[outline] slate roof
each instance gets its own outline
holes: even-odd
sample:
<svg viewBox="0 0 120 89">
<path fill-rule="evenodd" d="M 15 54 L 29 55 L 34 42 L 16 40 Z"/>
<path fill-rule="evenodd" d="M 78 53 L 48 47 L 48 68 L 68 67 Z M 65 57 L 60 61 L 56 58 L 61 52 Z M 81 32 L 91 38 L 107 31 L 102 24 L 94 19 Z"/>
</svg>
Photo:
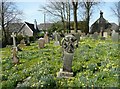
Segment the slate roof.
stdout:
<svg viewBox="0 0 120 89">
<path fill-rule="evenodd" d="M 98 19 L 92 24 L 90 29 L 92 30 L 89 32 L 93 33 L 96 32 L 100 32 L 100 28 L 103 27 L 104 32 L 105 31 L 109 28 L 111 27 L 111 23 L 108 22 L 103 16 L 103 12 L 100 11 L 100 18 Z"/>
<path fill-rule="evenodd" d="M 28 26 L 33 32 L 39 32 L 38 26 L 36 30 L 34 27 L 34 24 L 33 24 L 26 22 L 25 22 Z"/>
<path fill-rule="evenodd" d="M 119 27 L 116 23 L 111 23 L 112 27 L 111 25 L 111 30 L 113 30 L 117 31 Z"/>
<path fill-rule="evenodd" d="M 19 31 L 23 25 L 25 23 L 10 23 L 9 26 L 9 32 L 12 32 L 10 33 L 15 32 L 15 33 L 19 32 Z"/>
<path fill-rule="evenodd" d="M 34 27 L 34 24 L 33 24 L 26 22 L 24 23 L 10 23 L 9 28 L 9 32 L 12 32 L 10 33 L 15 32 L 17 33 L 20 32 L 25 25 L 26 25 L 34 32 L 39 32 L 38 26 L 36 30 Z"/>
</svg>

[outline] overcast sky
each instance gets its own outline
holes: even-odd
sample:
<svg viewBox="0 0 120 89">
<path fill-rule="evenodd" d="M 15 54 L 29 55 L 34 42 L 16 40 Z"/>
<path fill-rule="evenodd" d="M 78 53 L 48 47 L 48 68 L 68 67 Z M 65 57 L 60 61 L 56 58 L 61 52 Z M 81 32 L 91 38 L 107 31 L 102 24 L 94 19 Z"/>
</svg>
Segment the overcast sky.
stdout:
<svg viewBox="0 0 120 89">
<path fill-rule="evenodd" d="M 42 2 L 42 0 L 39 2 L 35 1 L 37 2 L 30 1 L 32 2 L 28 1 L 30 2 L 25 1 L 27 2 L 16 2 L 16 4 L 18 7 L 18 9 L 23 10 L 24 15 L 23 20 L 24 21 L 31 22 L 29 23 L 34 23 L 35 18 L 36 19 L 38 24 L 43 23 L 44 23 L 44 17 L 43 12 L 39 11 L 37 11 L 41 9 L 40 7 L 44 5 L 46 5 L 44 4 L 48 1 L 46 0 L 47 1 L 43 0 Z M 90 23 L 90 25 L 96 21 L 99 17 L 100 16 L 99 14 L 101 9 L 103 12 L 103 14 L 104 18 L 110 22 L 115 22 L 117 25 L 118 21 L 116 17 L 115 18 L 113 11 L 112 13 L 111 7 L 115 6 L 114 5 L 114 2 L 105 2 L 104 4 L 100 4 L 99 6 L 95 8 L 94 14 L 92 16 Z M 51 18 L 48 14 L 46 17 L 46 22 L 50 22 L 50 18 Z M 111 1 L 113 0 L 109 0 Z"/>
</svg>

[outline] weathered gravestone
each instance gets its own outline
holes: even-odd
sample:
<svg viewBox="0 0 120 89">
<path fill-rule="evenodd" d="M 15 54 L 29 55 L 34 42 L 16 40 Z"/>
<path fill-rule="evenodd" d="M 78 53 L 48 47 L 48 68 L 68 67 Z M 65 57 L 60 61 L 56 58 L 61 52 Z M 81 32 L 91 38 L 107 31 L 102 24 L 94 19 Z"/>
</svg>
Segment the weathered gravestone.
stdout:
<svg viewBox="0 0 120 89">
<path fill-rule="evenodd" d="M 20 42 L 21 43 L 17 46 L 21 49 L 24 48 L 26 46 L 25 41 L 23 38 Z"/>
<path fill-rule="evenodd" d="M 63 68 L 61 69 L 60 70 L 57 76 L 58 77 L 62 77 L 66 78 L 71 77 L 73 76 L 72 67 L 72 62 L 75 48 L 78 47 L 78 42 L 76 38 L 77 37 L 75 37 L 72 35 L 66 35 L 68 36 L 64 36 L 66 37 L 62 39 L 62 43 L 63 53 Z"/>
<path fill-rule="evenodd" d="M 94 33 L 92 36 L 92 38 L 97 40 L 98 38 L 98 34 L 99 33 L 95 32 Z"/>
<path fill-rule="evenodd" d="M 103 32 L 103 37 L 107 38 L 108 34 L 107 32 Z"/>
<path fill-rule="evenodd" d="M 12 52 L 12 63 L 17 64 L 19 63 L 19 60 L 17 56 L 17 50 L 18 52 L 17 47 L 13 47 Z"/>
<path fill-rule="evenodd" d="M 54 37 L 55 35 L 55 43 L 54 44 L 55 46 L 60 45 L 59 41 L 58 40 L 58 34 L 55 30 Z"/>
<path fill-rule="evenodd" d="M 13 42 L 12 55 L 12 62 L 15 64 L 19 63 L 19 61 L 17 55 L 17 51 L 16 42 L 15 38 L 16 36 L 13 32 L 11 36 L 12 38 L 13 36 Z"/>
<path fill-rule="evenodd" d="M 79 43 L 80 40 L 80 33 L 75 33 L 74 35 Z"/>
<path fill-rule="evenodd" d="M 47 31 L 44 36 L 45 42 L 45 43 L 49 43 L 49 39 Z"/>
<path fill-rule="evenodd" d="M 112 45 L 116 45 L 118 48 L 119 50 L 120 46 L 120 31 L 118 32 L 117 33 L 114 29 L 112 32 L 112 41 L 115 43 Z"/>
<path fill-rule="evenodd" d="M 43 38 L 39 38 L 38 41 L 38 46 L 39 44 L 38 48 L 44 48 L 45 46 L 45 39 Z"/>
<path fill-rule="evenodd" d="M 112 41 L 117 43 L 118 41 L 119 43 L 120 36 L 118 32 L 114 32 L 116 31 L 114 29 L 112 32 Z"/>
<path fill-rule="evenodd" d="M 14 31 L 11 36 L 13 39 L 13 47 L 16 47 L 16 39 L 15 41 L 16 34 L 14 34 Z"/>
</svg>

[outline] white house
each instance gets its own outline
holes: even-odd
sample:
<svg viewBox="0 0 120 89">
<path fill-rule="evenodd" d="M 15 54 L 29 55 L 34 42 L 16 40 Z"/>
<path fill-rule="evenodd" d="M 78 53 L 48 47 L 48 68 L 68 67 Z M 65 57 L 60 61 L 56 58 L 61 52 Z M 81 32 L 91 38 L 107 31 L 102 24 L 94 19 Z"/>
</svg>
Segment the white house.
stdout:
<svg viewBox="0 0 120 89">
<path fill-rule="evenodd" d="M 11 24 L 9 29 L 10 33 L 14 32 L 20 35 L 31 37 L 31 36 L 35 36 L 36 38 L 37 34 L 38 32 L 39 34 L 39 30 L 37 26 L 37 21 L 35 20 L 34 24 L 26 22 L 22 23 L 13 23 Z"/>
</svg>

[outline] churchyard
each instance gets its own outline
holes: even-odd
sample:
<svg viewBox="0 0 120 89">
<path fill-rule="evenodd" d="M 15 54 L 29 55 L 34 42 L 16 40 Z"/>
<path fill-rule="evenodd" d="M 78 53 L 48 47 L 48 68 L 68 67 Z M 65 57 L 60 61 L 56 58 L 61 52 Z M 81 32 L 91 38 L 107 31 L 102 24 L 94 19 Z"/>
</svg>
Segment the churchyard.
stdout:
<svg viewBox="0 0 120 89">
<path fill-rule="evenodd" d="M 81 37 L 79 42 L 78 43 L 78 47 L 74 49 L 70 50 L 71 55 L 67 54 L 70 52 L 64 54 L 62 47 L 57 40 L 57 38 L 54 39 L 56 40 L 52 40 L 44 45 L 43 44 L 45 43 L 44 40 L 35 41 L 34 43 L 30 43 L 30 45 L 28 46 L 24 46 L 22 47 L 22 51 L 18 51 L 16 52 L 15 57 L 20 61 L 17 63 L 12 61 L 14 56 L 14 55 L 11 54 L 15 53 L 12 50 L 12 46 L 8 46 L 5 48 L 1 48 L 0 50 L 2 54 L 1 61 L 2 66 L 0 68 L 3 71 L 0 71 L 1 73 L 1 85 L 0 85 L 2 89 L 19 89 L 19 88 L 23 89 L 27 89 L 31 88 L 36 89 L 34 88 L 40 89 L 38 88 L 50 89 L 54 88 L 55 89 L 62 89 L 67 88 L 74 89 L 87 88 L 85 89 L 92 88 L 90 89 L 101 88 L 106 89 L 106 87 L 111 89 L 114 88 L 116 89 L 120 87 L 119 82 L 119 77 L 120 69 L 119 65 L 120 63 L 119 59 L 120 59 L 119 53 L 120 55 L 119 48 L 120 44 L 118 42 L 114 41 L 113 42 L 111 37 L 108 37 L 104 40 L 100 39 L 99 37 L 94 39 L 94 35 L 90 37 Z M 68 65 L 67 60 L 69 63 L 69 59 L 73 60 L 72 61 L 72 64 Z M 65 70 L 66 74 L 67 72 L 71 72 L 72 74 L 68 73 L 68 75 L 63 73 Z M 41 41 L 43 46 L 41 48 L 40 43 Z M 67 47 L 72 46 L 67 44 Z M 113 40 L 115 39 L 117 38 L 113 37 Z M 68 50 L 65 46 L 65 50 Z M 69 69 L 64 69 L 64 68 L 68 68 Z M 67 39 L 64 40 L 67 41 Z M 58 74 L 61 73 L 61 75 Z"/>
</svg>

